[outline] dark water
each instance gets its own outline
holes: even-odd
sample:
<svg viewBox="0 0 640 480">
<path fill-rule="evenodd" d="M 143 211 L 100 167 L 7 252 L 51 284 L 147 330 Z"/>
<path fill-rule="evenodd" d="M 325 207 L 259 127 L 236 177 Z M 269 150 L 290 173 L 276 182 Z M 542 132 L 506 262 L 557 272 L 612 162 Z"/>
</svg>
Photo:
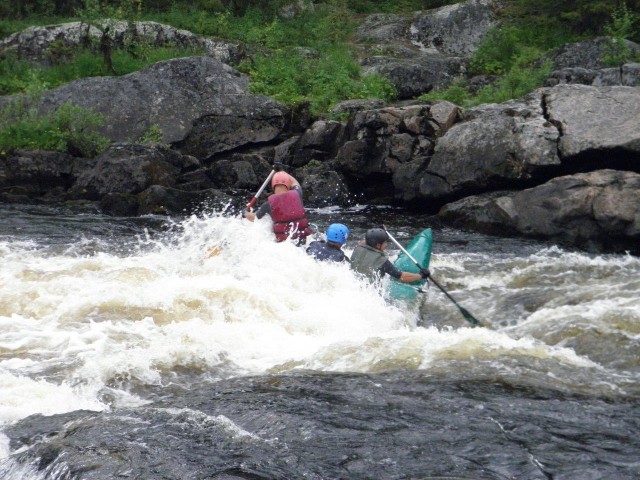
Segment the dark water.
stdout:
<svg viewBox="0 0 640 480">
<path fill-rule="evenodd" d="M 312 211 L 311 218 L 321 228 L 336 220 L 352 227 L 351 248 L 369 226 L 384 223 L 404 245 L 423 228 L 434 227 L 433 274 L 453 296 L 491 328 L 471 328 L 452 303 L 435 289 L 410 304 L 389 304 L 341 269 L 317 265 L 293 247 L 276 248 L 261 227 L 215 214 L 198 219 L 110 218 L 88 211 L 63 211 L 38 207 L 1 207 L 0 212 L 0 440 L 0 478 L 7 479 L 444 479 L 640 479 L 640 404 L 638 341 L 640 334 L 640 260 L 626 255 L 593 255 L 526 240 L 490 237 L 443 228 L 431 219 L 390 208 Z M 223 245 L 223 254 L 202 259 L 203 245 Z"/>
</svg>

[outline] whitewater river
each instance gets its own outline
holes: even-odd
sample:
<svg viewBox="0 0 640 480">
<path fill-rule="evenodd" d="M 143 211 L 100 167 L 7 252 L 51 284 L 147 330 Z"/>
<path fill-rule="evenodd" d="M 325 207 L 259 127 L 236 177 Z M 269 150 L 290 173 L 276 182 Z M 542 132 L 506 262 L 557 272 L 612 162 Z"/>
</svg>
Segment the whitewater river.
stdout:
<svg viewBox="0 0 640 480">
<path fill-rule="evenodd" d="M 338 220 L 353 228 L 346 252 L 350 252 L 367 227 L 384 223 L 405 246 L 424 227 L 435 229 L 431 269 L 435 279 L 488 328 L 473 328 L 435 287 L 410 304 L 387 302 L 383 289 L 358 281 L 346 266 L 319 264 L 293 245 L 273 243 L 267 222 L 250 223 L 235 216 L 211 212 L 192 218 L 113 218 L 85 211 L 0 205 L 0 480 L 59 479 L 454 479 L 626 480 L 640 478 L 640 258 L 624 255 L 587 254 L 536 241 L 495 238 L 443 228 L 431 219 L 388 208 L 314 209 L 309 218 L 321 228 Z"/>
</svg>

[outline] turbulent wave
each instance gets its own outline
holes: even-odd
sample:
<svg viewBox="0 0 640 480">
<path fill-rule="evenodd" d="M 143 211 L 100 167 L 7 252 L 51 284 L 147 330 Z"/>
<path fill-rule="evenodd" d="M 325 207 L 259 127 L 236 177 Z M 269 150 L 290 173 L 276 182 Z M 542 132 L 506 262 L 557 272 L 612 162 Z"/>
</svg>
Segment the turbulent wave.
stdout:
<svg viewBox="0 0 640 480">
<path fill-rule="evenodd" d="M 144 387 L 168 385 L 180 375 L 206 375 L 212 379 L 306 370 L 365 373 L 410 370 L 545 386 L 569 391 L 629 394 L 637 391 L 640 302 L 637 297 L 640 260 L 629 256 L 596 256 L 537 246 L 515 252 L 491 251 L 491 239 L 472 248 L 438 250 L 437 236 L 431 270 L 457 299 L 492 328 L 468 328 L 453 305 L 435 290 L 411 306 L 387 301 L 383 286 L 371 286 L 356 278 L 346 265 L 319 264 L 291 243 L 275 244 L 267 221 L 250 222 L 218 213 L 168 223 L 154 233 L 139 228 L 135 236 L 105 233 L 94 238 L 83 235 L 66 242 L 35 241 L 10 235 L 0 236 L 0 424 L 10 423 L 35 413 L 49 414 L 81 409 L 100 410 L 116 406 L 134 406 L 145 402 Z"/>
</svg>

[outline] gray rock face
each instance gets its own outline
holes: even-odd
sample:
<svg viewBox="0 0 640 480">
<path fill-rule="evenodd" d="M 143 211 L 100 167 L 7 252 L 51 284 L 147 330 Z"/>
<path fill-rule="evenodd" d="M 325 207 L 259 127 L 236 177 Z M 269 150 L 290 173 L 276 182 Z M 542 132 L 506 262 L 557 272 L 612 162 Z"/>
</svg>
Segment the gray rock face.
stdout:
<svg viewBox="0 0 640 480">
<path fill-rule="evenodd" d="M 487 105 L 467 110 L 462 117 L 462 121 L 454 125 L 437 143 L 433 156 L 423 174 L 411 183 L 400 187 L 409 191 L 416 191 L 416 181 L 420 196 L 432 200 L 461 196 L 465 193 L 516 187 L 534 178 L 549 175 L 552 170 L 561 171 L 559 167 L 579 163 L 581 158 L 596 159 L 606 168 L 610 153 L 632 159 L 640 156 L 640 89 L 628 87 L 592 87 L 580 85 L 560 85 L 549 89 L 541 89 L 519 100 L 496 105 Z"/>
<path fill-rule="evenodd" d="M 449 223 L 489 233 L 509 234 L 514 233 L 537 238 L 553 239 L 573 245 L 607 251 L 620 251 L 629 250 L 636 255 L 640 253 L 640 174 L 613 170 L 600 170 L 591 172 L 555 178 L 540 186 L 514 193 L 470 197 L 447 205 L 440 211 L 439 216 Z"/>
<path fill-rule="evenodd" d="M 384 44 L 404 40 L 409 35 L 410 29 L 410 19 L 403 15 L 385 14 L 373 14 L 367 16 L 358 27 L 354 33 L 354 40 L 358 42 Z"/>
<path fill-rule="evenodd" d="M 78 175 L 86 169 L 91 162 L 91 160 L 74 157 L 70 155 L 58 152 L 36 151 L 16 151 L 6 156 L 0 156 L 0 190 L 17 194 L 27 197 L 46 195 L 56 189 L 68 189 L 77 179 Z"/>
<path fill-rule="evenodd" d="M 81 197 L 97 200 L 109 194 L 118 193 L 137 194 L 153 185 L 168 187 L 175 186 L 178 174 L 184 170 L 198 167 L 199 163 L 195 158 L 185 156 L 165 146 L 159 145 L 146 146 L 125 144 L 121 145 L 115 144 L 95 159 L 93 166 L 80 173 L 73 189 Z"/>
<path fill-rule="evenodd" d="M 591 70 L 595 70 L 607 68 L 608 66 L 604 60 L 611 52 L 611 43 L 612 39 L 608 37 L 599 37 L 595 39 L 563 45 L 563 46 L 554 50 L 544 57 L 540 61 L 550 60 L 553 66 L 553 70 L 559 70 L 567 68 L 581 68 Z M 640 45 L 630 41 L 624 40 L 624 46 L 634 53 L 640 53 Z"/>
<path fill-rule="evenodd" d="M 378 14 L 367 16 L 355 33 L 355 41 L 371 45 L 363 48 L 361 63 L 365 72 L 378 74 L 388 79 L 396 88 L 399 99 L 414 98 L 435 88 L 445 88 L 458 78 L 464 77 L 469 59 L 491 28 L 497 25 L 497 18 L 494 11 L 496 0 L 468 0 L 468 1 L 431 10 L 414 13 L 412 18 L 399 15 L 388 15 Z"/>
<path fill-rule="evenodd" d="M 545 91 L 546 102 L 549 119 L 560 128 L 562 135 L 559 145 L 559 152 L 562 157 L 570 157 L 592 150 L 604 151 L 614 149 L 624 150 L 640 156 L 640 89 L 629 87 L 604 87 L 600 88 L 578 85 L 561 85 Z"/>
<path fill-rule="evenodd" d="M 640 63 L 628 63 L 619 67 L 594 70 L 579 67 L 569 68 L 564 68 L 559 70 L 553 71 L 545 81 L 545 86 L 554 86 L 560 84 L 579 84 L 597 86 L 621 86 L 640 87 Z"/>
<path fill-rule="evenodd" d="M 0 53 L 17 55 L 18 57 L 32 61 L 55 61 L 61 50 L 98 42 L 103 35 L 102 31 L 108 26 L 108 35 L 114 47 L 124 47 L 133 42 L 143 42 L 156 47 L 170 46 L 180 48 L 198 50 L 224 63 L 237 64 L 243 57 L 242 45 L 203 38 L 188 31 L 155 22 L 130 22 L 105 19 L 97 23 L 100 28 L 80 22 L 72 22 L 56 25 L 34 26 L 13 34 L 0 41 Z"/>
<path fill-rule="evenodd" d="M 400 166 L 413 160 L 425 157 L 431 153 L 434 144 L 430 139 L 444 134 L 458 114 L 458 107 L 448 102 L 441 102 L 433 106 L 425 105 L 416 105 L 404 107 L 389 107 L 377 110 L 364 111 L 356 114 L 347 126 L 348 136 L 336 156 L 336 163 L 343 172 L 355 178 L 362 178 L 368 175 L 387 174 L 395 172 Z"/>
<path fill-rule="evenodd" d="M 511 183 L 530 179 L 538 168 L 560 165 L 557 149 L 559 133 L 556 127 L 544 118 L 541 92 L 536 92 L 523 100 L 498 105 L 492 104 L 469 110 L 464 114 L 461 122 L 455 125 L 437 142 L 433 156 L 423 176 L 414 179 L 408 188 L 415 190 L 417 181 L 419 194 L 428 199 L 437 199 L 454 195 L 465 190 L 478 191 L 503 187 Z"/>
<path fill-rule="evenodd" d="M 497 25 L 497 17 L 493 10 L 496 2 L 492 0 L 469 0 L 464 2 L 446 6 L 433 10 L 415 13 L 410 29 L 412 42 L 427 51 L 434 50 L 443 55 L 468 57 L 473 54 L 488 32 Z"/>
</svg>

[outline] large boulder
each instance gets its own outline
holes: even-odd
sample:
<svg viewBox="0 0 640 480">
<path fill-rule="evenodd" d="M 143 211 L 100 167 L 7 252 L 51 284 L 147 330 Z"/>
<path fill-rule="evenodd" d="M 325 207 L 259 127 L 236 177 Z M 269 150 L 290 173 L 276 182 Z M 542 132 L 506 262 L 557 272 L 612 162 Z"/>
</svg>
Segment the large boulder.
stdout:
<svg viewBox="0 0 640 480">
<path fill-rule="evenodd" d="M 165 187 L 174 187 L 178 176 L 183 171 L 196 169 L 199 165 L 198 160 L 193 157 L 183 155 L 163 145 L 148 145 L 116 144 L 94 159 L 92 167 L 85 170 L 80 173 L 72 189 L 76 196 L 93 200 L 99 200 L 107 195 L 116 193 L 125 194 L 137 194 L 154 185 Z"/>
<path fill-rule="evenodd" d="M 164 143 L 175 144 L 186 153 L 204 158 L 241 147 L 271 141 L 280 135 L 287 126 L 287 108 L 266 96 L 248 94 L 248 78 L 227 65 L 208 57 L 189 57 L 160 62 L 137 72 L 120 77 L 98 77 L 81 79 L 43 93 L 37 103 L 41 112 L 49 112 L 68 102 L 92 110 L 106 118 L 106 123 L 100 132 L 114 142 L 135 143 L 153 128 L 159 129 Z M 1 103 L 6 104 L 20 97 L 4 97 Z"/>
<path fill-rule="evenodd" d="M 460 57 L 451 57 L 435 53 L 437 54 L 417 54 L 409 58 L 378 56 L 372 56 L 360 61 L 365 74 L 376 74 L 386 78 L 394 85 L 398 99 L 408 99 L 417 97 L 434 89 L 444 89 L 464 74 L 466 70 L 467 60 Z"/>
<path fill-rule="evenodd" d="M 630 251 L 636 255 L 640 254 L 640 173 L 605 169 L 579 174 L 554 178 L 545 184 L 518 192 L 502 193 L 469 197 L 447 205 L 439 213 L 440 218 L 451 225 L 488 233 L 505 235 L 516 234 L 537 238 L 548 239 L 590 249 L 619 252 Z"/>
<path fill-rule="evenodd" d="M 64 153 L 57 152 L 17 150 L 6 155 L 0 156 L 0 189 L 4 194 L 19 195 L 23 198 L 34 198 L 46 195 L 53 197 L 56 193 L 62 193 L 72 186 L 82 172 L 86 170 L 92 161 L 87 159 L 75 157 Z"/>
<path fill-rule="evenodd" d="M 433 156 L 427 166 L 413 181 L 399 187 L 424 199 L 444 201 L 483 191 L 518 187 L 571 170 L 583 170 L 593 165 L 597 168 L 636 165 L 640 155 L 640 132 L 638 120 L 640 116 L 640 89 L 628 87 L 596 87 L 580 85 L 560 85 L 553 88 L 540 89 L 519 100 L 498 104 L 485 105 L 463 112 L 462 121 L 455 125 L 437 142 Z"/>
<path fill-rule="evenodd" d="M 559 153 L 564 158 L 587 154 L 591 157 L 594 151 L 602 153 L 615 151 L 640 161 L 640 89 L 629 87 L 594 87 L 579 85 L 561 85 L 545 91 L 545 101 L 548 117 L 561 131 L 559 146 Z M 610 160 L 603 154 L 600 160 L 605 161 Z M 640 168 L 640 163 L 635 164 Z"/>
<path fill-rule="evenodd" d="M 443 55 L 469 57 L 474 53 L 489 31 L 496 26 L 498 21 L 496 13 L 497 2 L 493 0 L 468 0 L 463 2 L 445 6 L 429 11 L 416 12 L 410 27 L 411 41 L 426 50 L 432 49 Z"/>
<path fill-rule="evenodd" d="M 556 127 L 546 119 L 542 102 L 542 92 L 538 91 L 521 100 L 502 104 L 489 104 L 463 112 L 462 121 L 449 129 L 443 137 L 438 139 L 433 155 L 425 171 L 400 187 L 411 192 L 418 192 L 419 197 L 431 200 L 445 200 L 465 193 L 500 188 L 530 180 L 539 168 L 560 165 L 561 161 L 556 150 L 560 134 Z"/>
</svg>

